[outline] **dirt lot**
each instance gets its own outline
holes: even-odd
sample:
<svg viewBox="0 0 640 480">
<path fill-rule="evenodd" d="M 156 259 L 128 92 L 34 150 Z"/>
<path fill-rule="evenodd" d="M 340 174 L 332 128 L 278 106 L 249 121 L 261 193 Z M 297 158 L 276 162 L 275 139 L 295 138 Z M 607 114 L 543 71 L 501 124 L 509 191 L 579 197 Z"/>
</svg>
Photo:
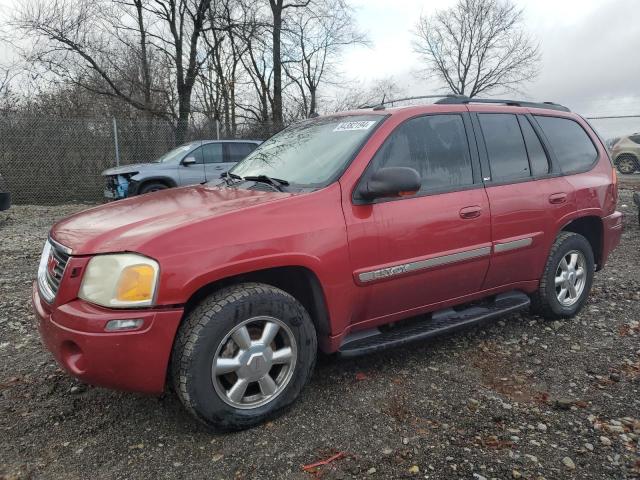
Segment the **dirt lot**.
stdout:
<svg viewBox="0 0 640 480">
<path fill-rule="evenodd" d="M 432 342 L 351 361 L 322 358 L 300 401 L 284 416 L 259 428 L 235 434 L 212 435 L 192 421 L 172 394 L 152 398 L 83 386 L 60 371 L 39 342 L 30 306 L 30 290 L 44 239 L 52 222 L 81 207 L 16 207 L 0 216 L 0 478 L 387 478 L 488 478 L 605 479 L 640 478 L 640 232 L 628 189 L 621 192 L 621 209 L 629 213 L 621 247 L 615 252 L 605 270 L 597 274 L 591 298 L 582 314 L 567 322 L 547 322 L 528 314 L 510 316 L 501 321 Z M 308 473 L 302 467 L 338 454 L 337 459 Z"/>
</svg>

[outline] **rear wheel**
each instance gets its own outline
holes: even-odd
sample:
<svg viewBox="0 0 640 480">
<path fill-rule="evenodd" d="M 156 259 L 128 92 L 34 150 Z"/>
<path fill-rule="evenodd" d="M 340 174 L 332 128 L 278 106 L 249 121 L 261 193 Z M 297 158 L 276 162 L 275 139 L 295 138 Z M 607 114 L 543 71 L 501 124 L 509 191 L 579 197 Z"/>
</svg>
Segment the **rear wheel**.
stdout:
<svg viewBox="0 0 640 480">
<path fill-rule="evenodd" d="M 151 183 L 144 184 L 141 189 L 140 188 L 139 194 L 144 194 L 157 191 L 162 190 L 169 188 L 166 184 L 158 182 L 149 182 Z"/>
<path fill-rule="evenodd" d="M 587 239 L 581 235 L 571 232 L 561 232 L 552 246 L 540 283 L 539 290 L 532 295 L 532 310 L 547 318 L 567 318 L 576 314 L 583 306 L 588 296 L 592 284 L 594 272 L 594 261 L 593 252 Z"/>
<path fill-rule="evenodd" d="M 222 289 L 207 298 L 189 314 L 179 331 L 172 358 L 172 378 L 180 400 L 195 417 L 208 426 L 218 430 L 236 430 L 251 427 L 277 415 L 294 401 L 310 377 L 316 358 L 317 341 L 314 327 L 308 314 L 302 305 L 286 292 L 268 285 L 248 283 Z"/>
<path fill-rule="evenodd" d="M 616 159 L 615 163 L 617 168 L 620 173 L 625 174 L 632 174 L 637 170 L 638 166 L 636 158 L 631 155 L 622 155 Z"/>
</svg>

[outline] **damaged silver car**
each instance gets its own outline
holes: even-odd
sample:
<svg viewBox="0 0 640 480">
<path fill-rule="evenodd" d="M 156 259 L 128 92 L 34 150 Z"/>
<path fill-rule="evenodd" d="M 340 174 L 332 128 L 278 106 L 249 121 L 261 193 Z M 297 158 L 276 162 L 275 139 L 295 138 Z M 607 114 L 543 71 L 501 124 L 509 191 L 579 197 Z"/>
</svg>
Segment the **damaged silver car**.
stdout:
<svg viewBox="0 0 640 480">
<path fill-rule="evenodd" d="M 104 196 L 109 199 L 119 199 L 174 187 L 196 184 L 215 180 L 254 150 L 262 142 L 258 140 L 235 140 L 213 141 L 205 140 L 184 144 L 168 152 L 153 162 L 127 165 L 105 170 L 102 174 L 106 179 L 106 186 L 104 192 Z"/>
</svg>

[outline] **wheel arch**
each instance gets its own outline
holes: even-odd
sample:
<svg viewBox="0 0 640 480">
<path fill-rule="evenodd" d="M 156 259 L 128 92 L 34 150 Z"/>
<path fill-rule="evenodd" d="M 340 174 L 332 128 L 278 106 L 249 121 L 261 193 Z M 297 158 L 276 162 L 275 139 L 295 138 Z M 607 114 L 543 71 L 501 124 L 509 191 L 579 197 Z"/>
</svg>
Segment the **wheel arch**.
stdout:
<svg viewBox="0 0 640 480">
<path fill-rule="evenodd" d="M 150 177 L 145 177 L 142 179 L 137 181 L 135 195 L 137 195 L 145 185 L 147 185 L 150 183 L 162 183 L 166 185 L 170 188 L 177 187 L 177 182 L 170 177 L 166 176 L 154 176 Z"/>
<path fill-rule="evenodd" d="M 592 215 L 575 218 L 568 223 L 560 230 L 579 234 L 586 238 L 592 249 L 596 266 L 596 271 L 601 269 L 603 246 L 603 235 L 604 229 L 602 220 L 599 216 Z"/>
<path fill-rule="evenodd" d="M 183 318 L 200 303 L 203 298 L 220 289 L 234 284 L 251 282 L 262 283 L 276 287 L 288 293 L 301 303 L 310 315 L 319 337 L 328 337 L 331 333 L 330 316 L 325 293 L 320 280 L 316 273 L 308 267 L 299 265 L 285 265 L 250 271 L 220 278 L 201 286 L 190 296 L 185 305 Z"/>
</svg>

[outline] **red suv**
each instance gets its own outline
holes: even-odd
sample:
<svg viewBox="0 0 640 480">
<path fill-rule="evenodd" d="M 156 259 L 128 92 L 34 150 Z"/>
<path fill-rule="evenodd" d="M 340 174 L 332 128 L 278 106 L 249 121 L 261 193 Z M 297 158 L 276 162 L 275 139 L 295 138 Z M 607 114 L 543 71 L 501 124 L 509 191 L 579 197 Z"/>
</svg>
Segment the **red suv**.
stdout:
<svg viewBox="0 0 640 480">
<path fill-rule="evenodd" d="M 32 298 L 43 341 L 69 373 L 93 385 L 157 394 L 170 382 L 186 407 L 200 421 L 219 430 L 250 427 L 277 414 L 294 401 L 311 375 L 318 350 L 350 357 L 422 339 L 528 307 L 546 318 L 571 317 L 585 304 L 595 271 L 601 269 L 622 235 L 621 213 L 616 211 L 616 177 L 605 146 L 584 119 L 559 105 L 446 97 L 431 105 L 386 109 L 382 106 L 302 121 L 273 136 L 229 172 L 221 183 L 167 190 L 90 209 L 55 224 L 45 246 Z"/>
</svg>

